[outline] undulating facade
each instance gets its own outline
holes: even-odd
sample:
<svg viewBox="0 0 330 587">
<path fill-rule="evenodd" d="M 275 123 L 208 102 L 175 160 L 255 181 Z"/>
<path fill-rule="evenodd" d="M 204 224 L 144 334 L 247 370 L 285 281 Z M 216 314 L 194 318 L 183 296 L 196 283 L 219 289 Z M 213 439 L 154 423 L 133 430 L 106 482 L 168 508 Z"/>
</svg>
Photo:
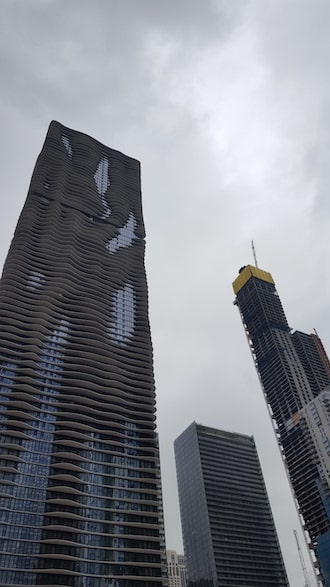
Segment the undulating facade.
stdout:
<svg viewBox="0 0 330 587">
<path fill-rule="evenodd" d="M 144 265 L 145 231 L 142 217 L 139 162 L 105 146 L 86 135 L 52 122 L 34 170 L 27 198 L 6 260 L 0 285 L 0 451 L 0 582 L 1 586 L 140 587 L 159 587 L 163 585 L 165 555 L 161 499 L 158 442 L 155 426 L 155 397 L 152 352 L 148 315 L 147 286 Z"/>
<path fill-rule="evenodd" d="M 303 525 L 310 538 L 309 547 L 314 552 L 324 586 L 330 587 L 330 406 L 329 401 L 330 387 L 330 363 L 321 341 L 316 333 L 306 334 L 298 331 L 292 332 L 287 320 L 271 274 L 249 264 L 241 269 L 238 276 L 232 284 L 236 297 L 234 303 L 238 306 L 253 358 L 260 380 L 295 496 Z"/>
<path fill-rule="evenodd" d="M 253 437 L 219 430 L 201 425 L 194 422 L 174 441 L 181 518 L 188 587 L 288 587 L 288 582 L 255 443 Z"/>
</svg>

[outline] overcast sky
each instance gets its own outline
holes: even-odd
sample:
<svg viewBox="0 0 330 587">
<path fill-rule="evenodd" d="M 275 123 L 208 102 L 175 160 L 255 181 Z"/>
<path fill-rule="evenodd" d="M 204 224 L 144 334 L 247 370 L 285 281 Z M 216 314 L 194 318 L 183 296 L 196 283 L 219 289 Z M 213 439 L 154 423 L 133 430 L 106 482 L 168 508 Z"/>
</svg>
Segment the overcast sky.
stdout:
<svg viewBox="0 0 330 587">
<path fill-rule="evenodd" d="M 330 210 L 329 187 L 330 2 L 324 0 L 0 0 L 1 120 L 1 264 L 5 257 L 26 193 L 35 161 L 40 150 L 50 121 L 56 119 L 142 161 L 143 213 L 147 231 L 147 266 L 150 300 L 150 315 L 154 350 L 167 543 L 167 548 L 182 549 L 173 449 L 173 441 L 193 420 L 209 426 L 255 435 L 291 586 L 302 587 L 304 581 L 293 534 L 298 522 L 269 419 L 230 286 L 240 266 L 253 261 L 250 242 L 254 240 L 260 267 L 272 273 L 292 328 L 309 332 L 315 327 L 326 347 L 330 349 L 330 323 L 328 307 L 330 288 L 329 255 Z"/>
</svg>

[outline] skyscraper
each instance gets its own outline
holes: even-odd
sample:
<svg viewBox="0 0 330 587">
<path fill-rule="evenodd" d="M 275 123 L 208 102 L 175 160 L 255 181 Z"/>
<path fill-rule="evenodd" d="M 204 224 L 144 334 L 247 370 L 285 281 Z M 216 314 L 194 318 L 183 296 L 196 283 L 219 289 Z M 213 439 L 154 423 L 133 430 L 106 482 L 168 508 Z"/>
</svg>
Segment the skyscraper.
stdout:
<svg viewBox="0 0 330 587">
<path fill-rule="evenodd" d="M 233 587 L 273 587 L 288 586 L 286 574 L 259 461 L 253 437 L 222 431 L 193 423 L 175 440 L 175 451 L 181 519 L 182 525 L 188 587 L 217 587 L 229 585 Z"/>
<path fill-rule="evenodd" d="M 6 260 L 0 285 L 0 425 L 1 443 L 0 466 L 0 584 L 13 586 L 128 587 L 161 587 L 164 556 L 158 442 L 155 427 L 155 394 L 144 260 L 145 234 L 141 208 L 139 162 L 105 146 L 85 135 L 52 122 L 33 174 L 27 198 Z"/>
<path fill-rule="evenodd" d="M 239 309 L 255 365 L 259 375 L 265 397 L 275 428 L 277 437 L 297 501 L 304 526 L 310 536 L 310 547 L 316 553 L 325 586 L 330 587 L 330 485 L 329 481 L 330 465 L 330 419 L 329 402 L 330 364 L 322 343 L 316 333 L 309 335 L 298 331 L 293 333 L 289 326 L 271 274 L 258 268 L 249 265 L 241 269 L 238 276 L 233 283 L 233 288 L 236 295 L 235 303 Z"/>
</svg>

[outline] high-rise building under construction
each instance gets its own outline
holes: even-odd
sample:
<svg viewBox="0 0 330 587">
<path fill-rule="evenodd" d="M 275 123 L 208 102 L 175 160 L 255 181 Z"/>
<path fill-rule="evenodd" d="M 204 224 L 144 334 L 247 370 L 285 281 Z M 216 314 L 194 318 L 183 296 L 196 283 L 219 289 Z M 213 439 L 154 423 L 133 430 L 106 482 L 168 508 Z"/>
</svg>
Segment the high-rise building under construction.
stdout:
<svg viewBox="0 0 330 587">
<path fill-rule="evenodd" d="M 160 587 L 163 583 L 163 533 L 158 442 L 155 426 L 155 396 L 144 259 L 145 234 L 141 208 L 139 162 L 105 146 L 90 137 L 52 122 L 34 171 L 27 198 L 6 260 L 0 285 L 0 521 L 0 582 L 1 586 L 140 587 Z"/>
<path fill-rule="evenodd" d="M 314 551 L 325 587 L 330 587 L 330 386 L 330 363 L 318 334 L 307 334 L 297 331 L 293 333 L 289 326 L 271 274 L 249 264 L 241 269 L 238 276 L 232 284 L 236 296 L 235 303 L 239 309 L 255 365 L 260 378 L 264 394 L 277 435 L 304 527 L 310 538 L 310 548 Z"/>
</svg>

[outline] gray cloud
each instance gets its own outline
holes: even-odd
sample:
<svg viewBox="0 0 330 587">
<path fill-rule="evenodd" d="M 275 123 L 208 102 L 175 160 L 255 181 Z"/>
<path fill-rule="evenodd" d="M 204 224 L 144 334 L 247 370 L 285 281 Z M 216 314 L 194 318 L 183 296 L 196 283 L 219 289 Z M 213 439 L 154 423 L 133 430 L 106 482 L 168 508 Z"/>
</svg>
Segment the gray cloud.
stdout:
<svg viewBox="0 0 330 587">
<path fill-rule="evenodd" d="M 328 304 L 330 285 L 326 263 L 329 226 L 329 118 L 327 105 L 329 92 L 329 6 L 325 0 L 293 2 L 214 1 L 94 0 L 75 0 L 65 3 L 58 0 L 3 0 L 0 4 L 0 59 L 2 90 L 0 98 L 2 183 L 1 200 L 3 214 L 1 258 L 5 256 L 27 189 L 32 170 L 50 120 L 55 118 L 142 160 L 143 207 L 147 231 L 147 261 L 163 471 L 167 539 L 169 547 L 181 548 L 172 442 L 192 420 L 256 436 L 292 587 L 300 587 L 303 580 L 292 532 L 298 523 L 236 307 L 232 305 L 231 283 L 241 265 L 252 260 L 250 241 L 254 237 L 260 265 L 273 273 L 291 325 L 308 332 L 315 326 L 329 349 L 330 327 Z"/>
</svg>

